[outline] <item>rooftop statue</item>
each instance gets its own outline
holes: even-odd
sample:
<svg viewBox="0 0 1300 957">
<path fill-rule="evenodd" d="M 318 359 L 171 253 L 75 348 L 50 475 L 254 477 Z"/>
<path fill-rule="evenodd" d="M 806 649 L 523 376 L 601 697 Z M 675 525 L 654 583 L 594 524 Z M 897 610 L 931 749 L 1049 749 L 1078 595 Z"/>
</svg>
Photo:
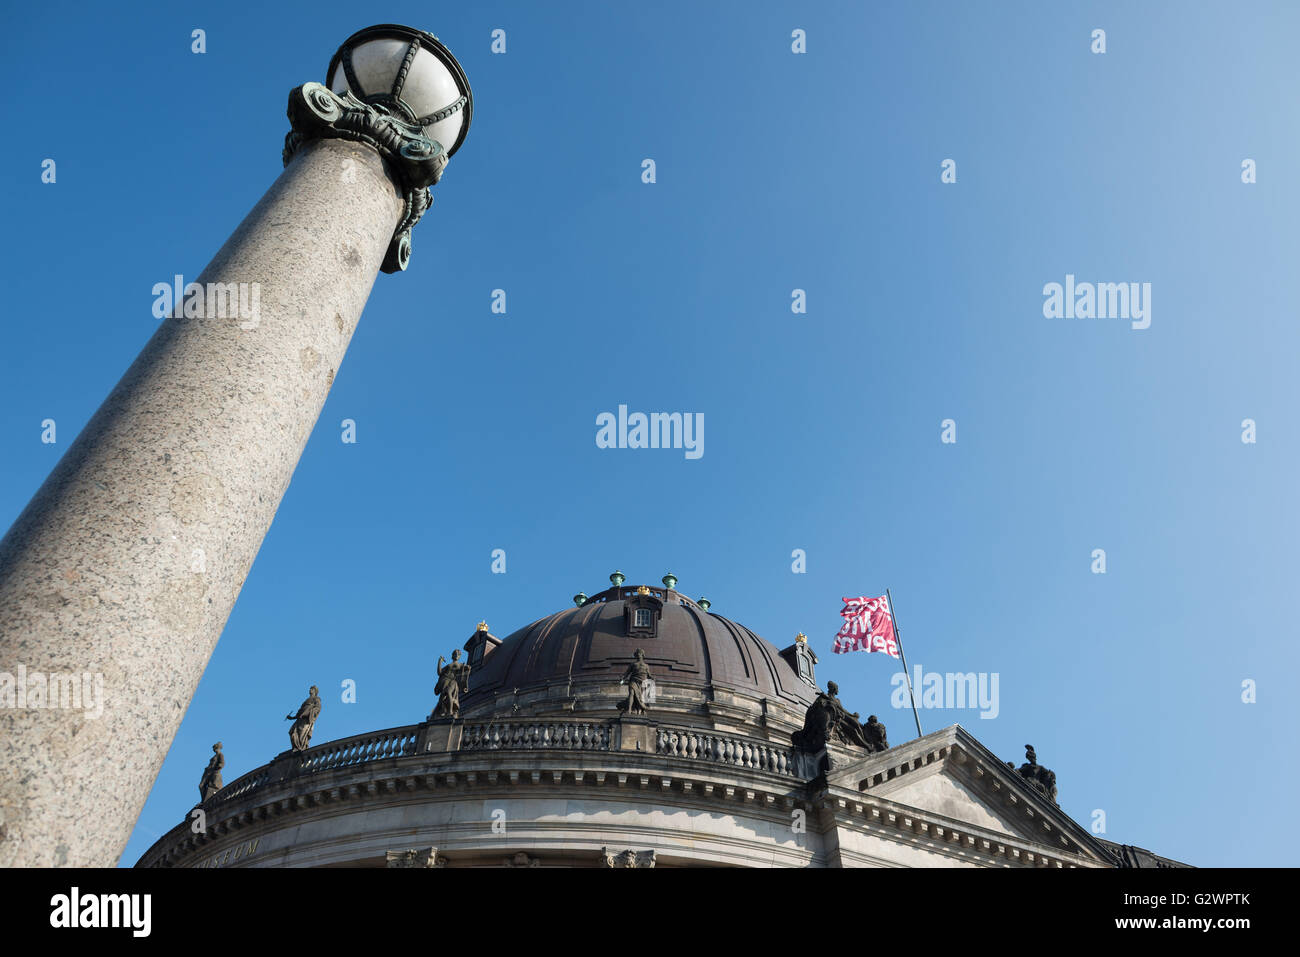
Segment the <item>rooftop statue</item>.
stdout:
<svg viewBox="0 0 1300 957">
<path fill-rule="evenodd" d="M 870 741 L 857 713 L 848 713 L 838 698 L 838 685 L 833 681 L 827 683 L 827 692 L 821 692 L 807 710 L 803 729 L 792 734 L 792 743 L 802 750 L 815 753 L 825 748 L 831 740 L 850 746 L 862 748 L 869 751 L 877 750 Z"/>
<path fill-rule="evenodd" d="M 438 680 L 435 690 L 439 698 L 430 718 L 460 718 L 460 696 L 468 692 L 468 679 L 471 668 L 470 664 L 459 662 L 460 650 L 453 650 L 451 663 L 447 663 L 444 657 L 440 655 L 437 670 Z"/>
<path fill-rule="evenodd" d="M 199 787 L 201 798 L 201 803 L 205 802 L 223 787 L 222 772 L 225 762 L 221 741 L 212 745 L 214 753 L 202 775 Z"/>
<path fill-rule="evenodd" d="M 620 708 L 626 715 L 646 714 L 647 683 L 651 680 L 651 672 L 645 661 L 645 654 L 642 648 L 637 648 L 634 653 L 634 659 L 629 665 L 619 684 L 627 684 L 628 692 L 626 701 L 620 704 Z"/>
<path fill-rule="evenodd" d="M 827 692 L 820 693 L 807 710 L 802 729 L 791 734 L 791 741 L 797 749 L 812 754 L 822 752 L 831 741 L 873 753 L 888 750 L 886 728 L 874 715 L 870 715 L 866 724 L 860 723 L 858 714 L 848 712 L 838 698 L 838 685 L 834 682 L 827 682 Z M 831 770 L 831 762 L 828 754 L 821 762 L 820 772 Z"/>
<path fill-rule="evenodd" d="M 889 745 L 887 739 L 886 727 L 879 721 L 875 715 L 870 715 L 864 727 L 865 735 L 873 750 L 878 752 L 889 750 Z"/>
<path fill-rule="evenodd" d="M 1036 754 L 1032 745 L 1026 745 L 1026 763 L 1021 765 L 1018 772 L 1030 785 L 1050 799 L 1053 803 L 1057 803 L 1057 795 L 1056 776 L 1054 772 L 1038 764 L 1036 758 Z M 1007 764 L 1014 767 L 1012 761 Z"/>
<path fill-rule="evenodd" d="M 285 720 L 292 720 L 296 723 L 289 730 L 292 750 L 298 752 L 307 750 L 310 745 L 310 741 L 315 723 L 321 711 L 321 700 L 318 694 L 318 687 L 314 685 L 309 690 L 309 696 L 300 706 L 296 714 L 287 715 Z"/>
</svg>

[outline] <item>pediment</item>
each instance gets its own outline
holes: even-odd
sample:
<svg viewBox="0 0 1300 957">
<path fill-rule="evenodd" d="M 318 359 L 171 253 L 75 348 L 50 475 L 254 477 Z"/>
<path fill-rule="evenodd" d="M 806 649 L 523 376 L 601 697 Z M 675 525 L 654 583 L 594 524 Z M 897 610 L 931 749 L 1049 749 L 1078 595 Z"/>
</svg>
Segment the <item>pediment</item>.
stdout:
<svg viewBox="0 0 1300 957">
<path fill-rule="evenodd" d="M 1056 804 L 1033 788 L 959 725 L 953 726 L 842 766 L 828 774 L 827 786 L 863 794 L 934 817 L 971 826 L 1061 852 L 1114 863 L 1089 832 L 1063 812 Z"/>
</svg>

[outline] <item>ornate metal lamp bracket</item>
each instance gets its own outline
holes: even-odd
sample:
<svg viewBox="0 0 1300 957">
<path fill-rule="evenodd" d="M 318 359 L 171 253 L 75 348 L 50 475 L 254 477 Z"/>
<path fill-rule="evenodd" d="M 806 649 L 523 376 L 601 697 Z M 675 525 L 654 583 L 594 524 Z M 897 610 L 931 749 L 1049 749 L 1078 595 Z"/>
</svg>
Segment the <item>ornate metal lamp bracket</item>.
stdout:
<svg viewBox="0 0 1300 957">
<path fill-rule="evenodd" d="M 349 90 L 337 95 L 320 83 L 310 82 L 290 91 L 287 113 L 292 129 L 286 136 L 282 159 L 285 167 L 306 143 L 318 139 L 334 138 L 351 140 L 369 145 L 382 155 L 398 180 L 405 199 L 404 214 L 396 229 L 381 269 L 385 274 L 405 270 L 409 262 L 411 246 L 410 232 L 432 202 L 428 187 L 438 182 L 448 159 L 442 143 L 425 136 L 421 126 L 386 111 L 385 105 L 361 102 Z M 460 108 L 460 101 L 438 114 Z"/>
</svg>

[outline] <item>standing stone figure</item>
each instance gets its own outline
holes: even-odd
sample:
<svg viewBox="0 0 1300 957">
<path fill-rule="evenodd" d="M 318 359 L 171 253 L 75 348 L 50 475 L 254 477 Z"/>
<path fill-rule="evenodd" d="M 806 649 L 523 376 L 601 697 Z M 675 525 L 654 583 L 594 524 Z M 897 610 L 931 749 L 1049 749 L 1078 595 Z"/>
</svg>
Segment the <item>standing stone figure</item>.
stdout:
<svg viewBox="0 0 1300 957">
<path fill-rule="evenodd" d="M 298 752 L 307 750 L 310 745 L 310 741 L 315 723 L 321 711 L 321 701 L 318 694 L 318 687 L 313 685 L 309 690 L 309 696 L 300 706 L 296 714 L 287 715 L 285 720 L 291 720 L 295 722 L 289 731 L 292 749 Z"/>
<path fill-rule="evenodd" d="M 439 697 L 431 718 L 451 717 L 460 718 L 460 695 L 468 691 L 468 679 L 471 668 L 470 664 L 459 662 L 460 650 L 453 650 L 451 663 L 446 663 L 444 657 L 440 655 L 437 670 L 438 680 L 435 690 Z"/>
<path fill-rule="evenodd" d="M 620 682 L 627 684 L 628 692 L 626 701 L 620 704 L 620 708 L 626 715 L 643 714 L 647 712 L 646 698 L 647 694 L 646 684 L 651 678 L 651 672 L 645 661 L 644 649 L 636 648 L 633 659 Z"/>
<path fill-rule="evenodd" d="M 221 741 L 213 745 L 213 754 L 201 778 L 199 785 L 201 797 L 201 803 L 205 802 L 223 787 L 222 772 L 225 762 Z"/>
</svg>

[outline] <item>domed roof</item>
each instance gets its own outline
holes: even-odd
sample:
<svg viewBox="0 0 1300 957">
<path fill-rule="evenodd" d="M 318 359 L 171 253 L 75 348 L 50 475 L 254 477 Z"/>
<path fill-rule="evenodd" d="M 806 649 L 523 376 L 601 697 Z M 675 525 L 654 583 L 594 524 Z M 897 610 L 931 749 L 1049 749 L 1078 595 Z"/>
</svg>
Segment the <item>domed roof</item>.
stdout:
<svg viewBox="0 0 1300 957">
<path fill-rule="evenodd" d="M 668 588 L 614 587 L 590 598 L 578 596 L 584 604 L 548 616 L 516 631 L 498 644 L 494 638 L 476 649 L 473 637 L 467 645 L 473 670 L 462 704 L 468 709 L 500 694 L 558 685 L 617 684 L 640 647 L 657 686 L 699 690 L 706 697 L 718 689 L 758 699 L 780 699 L 785 707 L 801 711 L 817 697 L 811 669 L 812 654 L 793 645 L 782 652 L 749 629 Z M 801 652 L 809 657 L 807 679 L 799 677 L 798 656 Z"/>
</svg>

